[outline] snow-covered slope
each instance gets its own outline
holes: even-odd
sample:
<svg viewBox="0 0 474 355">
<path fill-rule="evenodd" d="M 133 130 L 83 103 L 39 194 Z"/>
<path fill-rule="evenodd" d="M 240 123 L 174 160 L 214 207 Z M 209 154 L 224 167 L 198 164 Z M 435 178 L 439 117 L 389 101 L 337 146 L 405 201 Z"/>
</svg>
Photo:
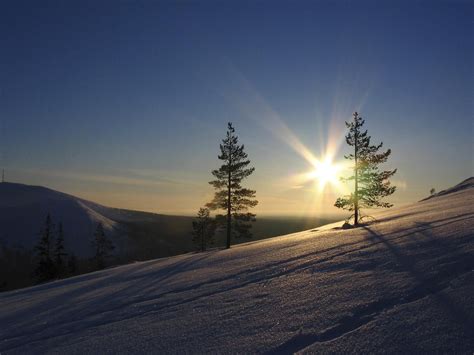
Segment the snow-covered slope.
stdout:
<svg viewBox="0 0 474 355">
<path fill-rule="evenodd" d="M 441 196 L 469 188 L 473 188 L 474 186 L 474 177 L 471 177 L 454 186 L 450 188 L 446 189 L 427 197 L 423 200 L 427 200 L 432 198 Z"/>
<path fill-rule="evenodd" d="M 474 187 L 467 187 L 399 209 L 394 209 L 376 215 L 377 221 L 369 225 L 351 230 L 335 229 L 335 225 L 237 246 L 229 250 L 184 255 L 127 265 L 30 288 L 0 294 L 0 350 L 1 354 L 18 353 L 138 353 L 269 352 L 273 353 L 314 352 L 457 352 L 473 354 L 474 348 Z"/>
</svg>

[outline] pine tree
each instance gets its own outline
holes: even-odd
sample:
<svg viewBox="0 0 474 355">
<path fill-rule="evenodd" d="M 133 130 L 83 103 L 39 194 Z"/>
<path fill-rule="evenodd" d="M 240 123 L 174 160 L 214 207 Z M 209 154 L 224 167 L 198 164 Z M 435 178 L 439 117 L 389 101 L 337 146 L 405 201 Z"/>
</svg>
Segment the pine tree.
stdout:
<svg viewBox="0 0 474 355">
<path fill-rule="evenodd" d="M 54 224 L 49 213 L 46 218 L 44 226 L 40 234 L 40 239 L 38 244 L 35 249 L 38 253 L 38 264 L 36 269 L 35 274 L 39 282 L 49 281 L 55 277 L 56 273 L 55 265 L 53 259 L 53 252 L 54 234 L 53 236 Z"/>
<path fill-rule="evenodd" d="M 221 154 L 217 157 L 224 162 L 219 169 L 212 171 L 212 175 L 217 179 L 209 182 L 216 190 L 215 195 L 212 201 L 205 206 L 212 210 L 224 210 L 227 216 L 220 215 L 216 216 L 217 220 L 222 221 L 225 217 L 226 233 L 226 248 L 230 248 L 232 236 L 237 237 L 251 237 L 250 229 L 251 227 L 251 222 L 255 221 L 256 215 L 248 212 L 248 209 L 256 206 L 258 202 L 255 198 L 256 191 L 242 187 L 241 182 L 254 172 L 254 167 L 246 168 L 250 163 L 244 150 L 244 145 L 238 145 L 238 138 L 231 123 L 229 121 L 226 137 L 220 145 Z"/>
<path fill-rule="evenodd" d="M 114 250 L 114 246 L 110 240 L 106 236 L 103 227 L 102 223 L 98 223 L 96 230 L 94 234 L 93 244 L 95 251 L 94 259 L 96 263 L 98 269 L 103 269 L 105 266 L 105 260 L 110 254 Z"/>
<path fill-rule="evenodd" d="M 54 252 L 54 261 L 56 269 L 57 276 L 61 277 L 62 276 L 64 275 L 64 258 L 67 254 L 66 252 L 65 254 L 64 239 L 64 235 L 63 226 L 61 222 L 60 221 L 58 228 L 58 229 Z"/>
<path fill-rule="evenodd" d="M 205 251 L 208 245 L 212 244 L 216 228 L 216 224 L 214 219 L 210 215 L 210 210 L 207 208 L 200 208 L 197 215 L 196 219 L 192 222 L 193 230 L 193 242 L 198 246 L 200 251 Z"/>
<path fill-rule="evenodd" d="M 76 275 L 77 271 L 77 260 L 76 256 L 72 253 L 71 253 L 68 258 L 68 262 L 67 264 L 68 268 L 68 272 L 70 276 Z"/>
<path fill-rule="evenodd" d="M 367 135 L 367 130 L 361 131 L 365 121 L 355 111 L 352 122 L 345 122 L 349 131 L 345 138 L 348 145 L 354 148 L 354 152 L 344 158 L 354 161 L 354 173 L 349 177 L 342 180 L 347 181 L 354 181 L 354 191 L 351 195 L 336 199 L 335 206 L 353 212 L 354 224 L 356 227 L 360 221 L 360 209 L 365 208 L 379 207 L 388 208 L 393 205 L 381 199 L 395 193 L 396 187 L 390 184 L 389 178 L 395 174 L 396 170 L 379 171 L 378 165 L 386 162 L 391 153 L 390 149 L 382 153 L 378 153 L 384 143 L 377 145 L 371 145 L 371 137 Z"/>
</svg>

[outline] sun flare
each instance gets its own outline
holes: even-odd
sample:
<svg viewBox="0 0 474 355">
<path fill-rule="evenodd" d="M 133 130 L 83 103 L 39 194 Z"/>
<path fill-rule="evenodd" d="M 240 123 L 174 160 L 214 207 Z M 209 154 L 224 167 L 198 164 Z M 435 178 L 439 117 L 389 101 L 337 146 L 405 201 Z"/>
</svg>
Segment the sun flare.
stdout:
<svg viewBox="0 0 474 355">
<path fill-rule="evenodd" d="M 331 157 L 326 157 L 322 160 L 318 161 L 314 164 L 315 166 L 314 170 L 311 173 L 311 177 L 318 182 L 318 186 L 321 191 L 329 184 L 333 186 L 338 186 L 340 180 L 339 176 L 341 169 L 340 164 L 333 163 Z"/>
</svg>

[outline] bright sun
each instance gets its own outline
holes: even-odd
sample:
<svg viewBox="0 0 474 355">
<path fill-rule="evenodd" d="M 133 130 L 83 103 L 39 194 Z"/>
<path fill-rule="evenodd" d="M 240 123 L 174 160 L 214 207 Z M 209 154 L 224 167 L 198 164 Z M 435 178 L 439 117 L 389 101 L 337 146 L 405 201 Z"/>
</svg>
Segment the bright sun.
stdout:
<svg viewBox="0 0 474 355">
<path fill-rule="evenodd" d="M 334 185 L 338 185 L 339 181 L 339 177 L 338 174 L 341 169 L 340 165 L 333 164 L 332 160 L 328 156 L 322 160 L 315 163 L 315 169 L 311 174 L 314 179 L 318 181 L 320 190 L 324 189 L 324 188 L 328 183 Z"/>
</svg>

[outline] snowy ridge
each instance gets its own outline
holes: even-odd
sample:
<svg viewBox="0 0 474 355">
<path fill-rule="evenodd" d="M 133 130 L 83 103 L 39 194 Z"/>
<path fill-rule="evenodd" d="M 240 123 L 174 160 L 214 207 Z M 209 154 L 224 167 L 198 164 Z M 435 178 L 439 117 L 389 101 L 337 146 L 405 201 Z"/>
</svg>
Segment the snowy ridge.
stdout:
<svg viewBox="0 0 474 355">
<path fill-rule="evenodd" d="M 385 211 L 376 215 L 376 222 L 351 230 L 341 230 L 332 225 L 276 238 L 239 245 L 227 250 L 185 255 L 131 264 L 25 289 L 0 294 L 0 352 L 8 354 L 56 352 L 67 353 L 134 353 L 143 352 L 166 353 L 231 353 L 356 352 L 452 352 L 473 354 L 474 343 L 474 189 L 468 187 L 402 208 Z"/>
<path fill-rule="evenodd" d="M 422 201 L 430 199 L 435 197 L 442 196 L 446 195 L 447 194 L 453 193 L 467 189 L 471 189 L 474 188 L 474 177 L 471 177 L 467 179 L 458 184 L 453 187 L 443 190 L 428 197 L 422 200 Z"/>
<path fill-rule="evenodd" d="M 118 223 L 100 214 L 96 211 L 89 207 L 84 203 L 82 201 L 78 201 L 78 204 L 83 208 L 90 217 L 90 218 L 98 223 L 102 223 L 105 230 L 112 231 L 117 228 L 118 228 Z"/>
<path fill-rule="evenodd" d="M 86 205 L 84 201 L 73 196 L 43 187 L 11 183 L 0 183 L 0 243 L 14 248 L 18 247 L 32 249 L 37 242 L 39 232 L 43 226 L 47 214 L 51 215 L 54 223 L 62 222 L 64 227 L 66 248 L 74 251 L 77 256 L 87 256 L 90 252 L 90 241 L 98 223 L 103 222 L 107 234 L 118 243 L 121 230 L 117 224 Z"/>
<path fill-rule="evenodd" d="M 39 186 L 33 186 L 14 183 L 0 183 L 0 245 L 7 245 L 8 247 L 32 249 L 38 240 L 38 235 L 44 223 L 47 214 L 51 215 L 54 223 L 62 222 L 65 232 L 65 242 L 67 250 L 73 250 L 77 257 L 89 257 L 91 252 L 90 241 L 99 222 L 103 223 L 107 235 L 111 237 L 116 247 L 115 252 L 119 253 L 126 250 L 127 240 L 129 233 L 127 227 L 132 223 L 139 223 L 146 222 L 155 224 L 157 230 L 165 230 L 174 226 L 180 218 L 185 220 L 187 228 L 190 224 L 191 218 L 161 215 L 152 213 L 111 208 L 67 194 Z"/>
</svg>

